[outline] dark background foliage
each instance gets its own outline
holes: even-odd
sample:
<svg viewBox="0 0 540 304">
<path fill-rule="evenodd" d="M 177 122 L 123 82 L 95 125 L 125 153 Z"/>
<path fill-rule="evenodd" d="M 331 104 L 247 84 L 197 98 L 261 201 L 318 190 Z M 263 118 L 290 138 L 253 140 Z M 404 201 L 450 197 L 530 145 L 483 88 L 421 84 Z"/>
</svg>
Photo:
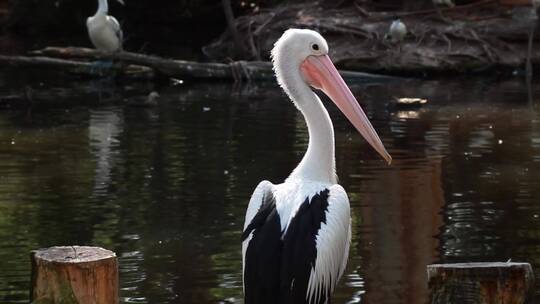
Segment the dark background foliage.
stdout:
<svg viewBox="0 0 540 304">
<path fill-rule="evenodd" d="M 223 11 L 222 0 L 161 0 L 157 1 L 141 0 L 126 0 L 126 6 L 122 6 L 114 0 L 109 0 L 110 13 L 120 21 L 126 34 L 126 48 L 135 51 L 156 52 L 165 55 L 188 55 L 187 45 L 191 51 L 199 50 L 226 30 L 226 22 Z M 41 47 L 47 44 L 62 44 L 90 46 L 86 34 L 85 22 L 87 17 L 94 14 L 97 7 L 97 0 L 0 0 L 0 32 L 21 38 L 25 41 L 32 41 L 32 45 L 25 45 L 25 48 Z M 415 10 L 432 6 L 430 0 L 321 0 L 321 6 L 327 8 L 346 7 L 356 5 L 367 6 L 373 10 Z M 232 0 L 231 5 L 236 16 L 252 14 L 279 4 L 298 3 L 306 0 Z M 458 1 L 458 3 L 466 3 L 470 1 Z"/>
</svg>

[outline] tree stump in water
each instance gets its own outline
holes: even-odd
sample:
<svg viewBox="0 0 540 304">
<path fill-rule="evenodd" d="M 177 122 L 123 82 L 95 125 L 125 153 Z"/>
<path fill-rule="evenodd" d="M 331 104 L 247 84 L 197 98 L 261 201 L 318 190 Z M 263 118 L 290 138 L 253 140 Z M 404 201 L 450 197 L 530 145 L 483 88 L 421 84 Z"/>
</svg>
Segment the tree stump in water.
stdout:
<svg viewBox="0 0 540 304">
<path fill-rule="evenodd" d="M 118 267 L 117 258 L 114 252 L 98 247 L 76 246 L 62 246 L 36 250 L 31 253 L 32 267 L 32 278 L 30 296 L 32 304 L 55 304 L 59 303 L 66 304 L 118 304 Z"/>
<path fill-rule="evenodd" d="M 428 283 L 430 290 L 430 304 L 522 304 L 529 303 L 533 300 L 534 294 L 534 275 L 530 263 L 517 263 L 509 262 L 507 263 L 471 263 L 449 264 L 436 264 L 427 266 L 428 276 Z"/>
</svg>

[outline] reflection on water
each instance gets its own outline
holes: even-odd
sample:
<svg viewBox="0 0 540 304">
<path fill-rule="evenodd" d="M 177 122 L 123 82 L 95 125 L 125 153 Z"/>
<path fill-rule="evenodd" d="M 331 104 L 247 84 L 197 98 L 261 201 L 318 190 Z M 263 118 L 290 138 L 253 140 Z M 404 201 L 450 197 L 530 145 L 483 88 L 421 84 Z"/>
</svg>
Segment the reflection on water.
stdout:
<svg viewBox="0 0 540 304">
<path fill-rule="evenodd" d="M 246 204 L 253 188 L 263 177 L 276 183 L 282 181 L 300 159 L 307 143 L 307 133 L 301 116 L 278 89 L 270 85 L 246 88 L 241 93 L 224 84 L 197 84 L 173 87 L 127 86 L 88 82 L 66 84 L 54 79 L 44 83 L 16 75 L 0 78 L 11 103 L 0 105 L 0 212 L 0 303 L 23 303 L 27 302 L 29 274 L 28 250 L 46 246 L 74 244 L 103 246 L 117 252 L 120 259 L 121 298 L 123 303 L 242 303 L 240 235 Z M 386 166 L 333 106 L 328 105 L 336 127 L 337 163 L 340 180 L 349 193 L 353 212 L 353 240 L 348 270 L 338 289 L 334 303 L 421 303 L 427 294 L 425 264 L 436 262 L 520 260 L 540 267 L 540 182 L 535 173 L 540 167 L 540 115 L 536 105 L 528 104 L 525 86 L 518 80 L 502 82 L 476 81 L 418 81 L 379 83 L 357 83 L 354 88 L 394 159 L 393 166 Z M 395 97 L 425 97 L 431 102 L 419 109 L 390 109 L 387 104 Z M 162 96 L 157 107 L 123 106 L 141 100 L 153 89 Z M 23 100 L 26 87 L 32 87 L 32 101 Z"/>
<path fill-rule="evenodd" d="M 111 178 L 111 171 L 115 164 L 115 156 L 118 155 L 115 148 L 119 142 L 119 136 L 122 131 L 123 123 L 121 109 L 116 109 L 104 108 L 106 109 L 89 110 L 89 126 L 88 130 L 89 136 L 89 146 L 97 162 L 96 166 L 94 187 L 93 191 L 95 195 L 102 191 L 106 195 L 106 188 L 110 184 Z"/>
</svg>

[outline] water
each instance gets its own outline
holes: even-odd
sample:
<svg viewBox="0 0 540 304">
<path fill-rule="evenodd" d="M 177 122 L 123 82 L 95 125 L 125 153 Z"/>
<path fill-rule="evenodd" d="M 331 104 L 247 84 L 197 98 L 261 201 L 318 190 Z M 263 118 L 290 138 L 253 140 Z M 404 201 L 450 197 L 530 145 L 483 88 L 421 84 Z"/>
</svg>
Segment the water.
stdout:
<svg viewBox="0 0 540 304">
<path fill-rule="evenodd" d="M 27 303 L 30 266 L 29 250 L 56 245 L 99 245 L 115 251 L 120 259 L 121 303 L 242 303 L 240 237 L 247 200 L 257 183 L 264 178 L 279 184 L 300 160 L 308 140 L 303 119 L 280 90 L 270 84 L 236 90 L 227 84 L 186 83 L 178 86 L 84 81 L 66 82 L 55 77 L 6 73 L 0 75 L 0 162 L 0 303 Z M 334 303 L 423 303 L 427 295 L 425 265 L 435 262 L 483 261 L 526 261 L 540 267 L 540 181 L 535 173 L 540 167 L 540 113 L 536 104 L 527 102 L 526 87 L 518 80 L 403 81 L 386 83 L 357 83 L 352 86 L 395 161 L 387 167 L 332 105 L 327 102 L 336 130 L 337 166 L 341 184 L 347 189 L 352 205 L 353 239 L 348 269 L 337 290 Z M 420 109 L 397 110 L 387 106 L 393 97 L 428 97 L 429 103 Z M 162 94 L 157 107 L 136 107 L 152 89 Z M 34 101 L 24 101 L 25 94 Z"/>
</svg>

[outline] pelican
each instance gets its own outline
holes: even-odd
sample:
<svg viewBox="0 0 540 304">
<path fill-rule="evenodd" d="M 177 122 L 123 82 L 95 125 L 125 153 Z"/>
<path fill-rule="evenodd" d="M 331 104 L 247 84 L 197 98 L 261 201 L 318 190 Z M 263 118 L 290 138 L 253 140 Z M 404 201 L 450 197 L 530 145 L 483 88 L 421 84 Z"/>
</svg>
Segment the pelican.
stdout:
<svg viewBox="0 0 540 304">
<path fill-rule="evenodd" d="M 448 7 L 454 7 L 455 5 L 452 0 L 432 0 L 433 4 L 437 7 L 445 6 Z"/>
<path fill-rule="evenodd" d="M 394 20 L 391 24 L 388 32 L 385 36 L 385 39 L 389 39 L 391 43 L 398 44 L 398 52 L 401 52 L 401 43 L 404 39 L 407 33 L 407 29 L 406 25 L 398 18 L 396 16 Z"/>
<path fill-rule="evenodd" d="M 407 29 L 406 25 L 398 18 L 395 18 L 393 22 L 391 24 L 390 29 L 389 27 L 388 37 L 391 41 L 395 43 L 399 43 L 404 40 L 405 37 L 407 33 Z"/>
<path fill-rule="evenodd" d="M 101 51 L 111 53 L 116 52 L 122 49 L 123 35 L 120 25 L 114 17 L 108 15 L 108 4 L 107 0 L 98 0 L 98 9 L 94 16 L 88 17 L 86 22 L 89 36 L 95 48 Z M 123 5 L 124 5 L 123 0 L 116 0 Z"/>
<path fill-rule="evenodd" d="M 305 118 L 309 134 L 309 143 L 303 159 L 283 183 L 275 185 L 268 181 L 261 181 L 254 191 L 247 208 L 242 240 L 244 296 L 246 304 L 329 303 L 331 295 L 344 271 L 347 262 L 351 235 L 349 200 L 345 191 L 337 182 L 335 170 L 334 139 L 333 125 L 328 113 L 318 96 L 312 91 L 311 87 L 321 90 L 334 102 L 371 146 L 390 163 L 391 158 L 373 127 L 329 58 L 327 42 L 318 32 L 302 29 L 288 29 L 276 42 L 271 53 L 274 69 L 278 83 Z"/>
</svg>

